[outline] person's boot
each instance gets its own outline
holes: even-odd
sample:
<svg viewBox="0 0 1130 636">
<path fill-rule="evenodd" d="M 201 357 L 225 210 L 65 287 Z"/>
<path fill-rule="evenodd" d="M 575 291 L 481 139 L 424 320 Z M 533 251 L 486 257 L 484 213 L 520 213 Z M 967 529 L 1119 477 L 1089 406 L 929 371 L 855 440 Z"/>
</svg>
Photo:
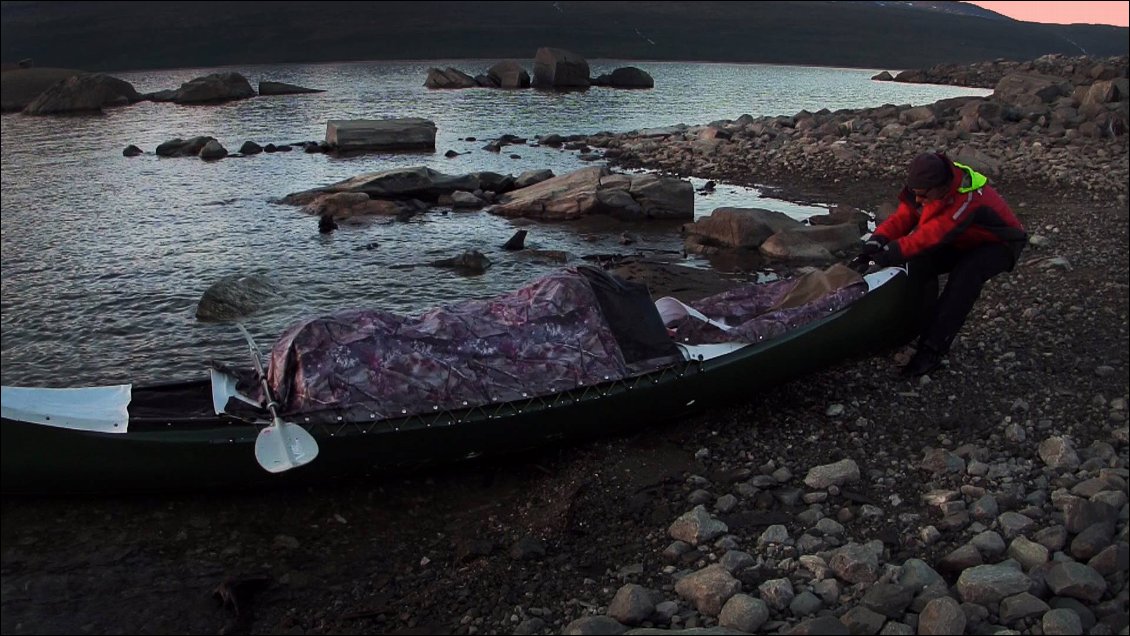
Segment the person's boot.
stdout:
<svg viewBox="0 0 1130 636">
<path fill-rule="evenodd" d="M 907 364 L 901 371 L 902 376 L 910 378 L 919 377 L 930 373 L 937 369 L 942 365 L 943 355 L 931 347 L 927 346 L 920 346 L 917 351 Z"/>
</svg>

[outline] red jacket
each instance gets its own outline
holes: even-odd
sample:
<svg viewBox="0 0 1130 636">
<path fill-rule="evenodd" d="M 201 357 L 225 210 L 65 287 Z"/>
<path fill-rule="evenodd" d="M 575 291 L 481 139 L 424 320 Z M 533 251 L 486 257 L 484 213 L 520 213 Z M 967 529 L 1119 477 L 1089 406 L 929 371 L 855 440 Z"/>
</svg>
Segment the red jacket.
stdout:
<svg viewBox="0 0 1130 636">
<path fill-rule="evenodd" d="M 987 178 L 967 166 L 953 163 L 953 177 L 948 194 L 941 199 L 926 201 L 920 208 L 909 188 L 904 188 L 899 195 L 899 206 L 893 214 L 877 227 L 873 235 L 888 242 L 886 249 L 903 262 L 945 244 L 962 252 L 987 243 L 1002 243 L 1011 247 L 1016 258 L 1028 239 L 1023 226 L 1000 195 L 987 182 Z"/>
</svg>

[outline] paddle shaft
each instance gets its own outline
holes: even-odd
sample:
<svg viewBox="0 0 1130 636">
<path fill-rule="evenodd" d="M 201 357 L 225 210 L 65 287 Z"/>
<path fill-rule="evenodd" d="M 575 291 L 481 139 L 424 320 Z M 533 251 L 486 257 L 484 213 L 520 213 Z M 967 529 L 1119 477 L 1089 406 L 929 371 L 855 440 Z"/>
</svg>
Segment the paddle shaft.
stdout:
<svg viewBox="0 0 1130 636">
<path fill-rule="evenodd" d="M 236 323 L 237 327 L 243 335 L 248 344 L 250 354 L 256 368 L 267 403 L 266 405 L 272 416 L 272 425 L 278 426 L 281 422 L 277 412 L 277 404 L 272 395 L 261 361 L 259 351 L 251 335 L 242 323 Z"/>
</svg>

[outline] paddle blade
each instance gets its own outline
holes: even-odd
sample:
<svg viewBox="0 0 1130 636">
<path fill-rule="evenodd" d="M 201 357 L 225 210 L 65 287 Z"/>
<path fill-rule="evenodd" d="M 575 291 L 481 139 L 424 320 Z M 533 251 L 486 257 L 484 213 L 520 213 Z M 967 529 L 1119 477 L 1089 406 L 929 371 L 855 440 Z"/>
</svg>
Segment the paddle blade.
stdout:
<svg viewBox="0 0 1130 636">
<path fill-rule="evenodd" d="M 317 457 L 319 450 L 316 440 L 302 426 L 284 422 L 277 422 L 260 431 L 255 444 L 255 456 L 258 463 L 266 470 L 272 473 L 279 473 L 308 463 Z"/>
</svg>

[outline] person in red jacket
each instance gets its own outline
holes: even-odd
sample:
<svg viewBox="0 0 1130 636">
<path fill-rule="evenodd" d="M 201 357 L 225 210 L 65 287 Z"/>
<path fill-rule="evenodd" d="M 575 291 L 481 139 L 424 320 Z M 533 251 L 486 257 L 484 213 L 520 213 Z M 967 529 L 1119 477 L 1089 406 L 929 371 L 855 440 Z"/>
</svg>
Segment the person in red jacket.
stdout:
<svg viewBox="0 0 1130 636">
<path fill-rule="evenodd" d="M 858 271 L 866 271 L 872 264 L 883 267 L 908 263 L 908 273 L 915 278 L 924 277 L 931 306 L 923 308 L 923 324 L 915 354 L 901 372 L 913 378 L 938 369 L 988 280 L 1000 273 L 1012 270 L 1027 240 L 1026 230 L 1002 197 L 989 185 L 986 177 L 968 166 L 953 162 L 942 153 L 924 153 L 915 157 L 909 167 L 905 186 L 900 193 L 898 209 L 878 227 L 864 244 L 862 253 L 849 264 Z M 938 297 L 938 277 L 944 273 L 950 274 L 944 289 Z"/>
</svg>

